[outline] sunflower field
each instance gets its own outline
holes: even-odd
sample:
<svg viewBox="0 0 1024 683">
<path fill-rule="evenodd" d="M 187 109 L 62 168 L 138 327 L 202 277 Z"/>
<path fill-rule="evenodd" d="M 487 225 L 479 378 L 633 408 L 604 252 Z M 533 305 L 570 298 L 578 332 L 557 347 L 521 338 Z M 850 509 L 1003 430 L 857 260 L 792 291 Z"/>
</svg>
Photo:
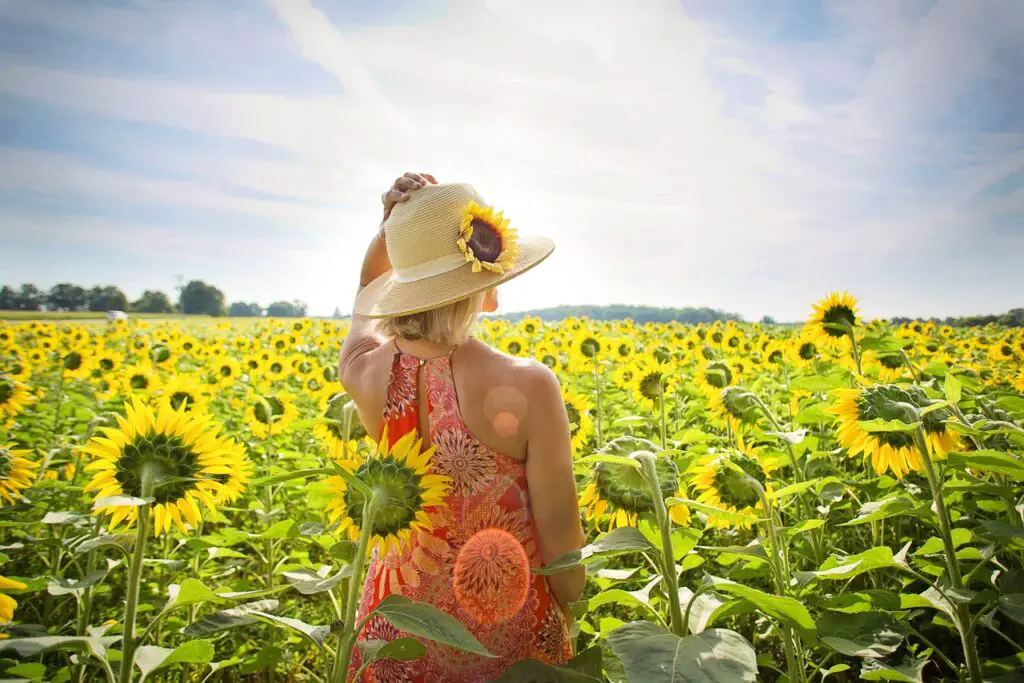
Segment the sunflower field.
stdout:
<svg viewBox="0 0 1024 683">
<path fill-rule="evenodd" d="M 920 322 L 900 327 L 862 319 L 852 295 L 823 297 L 802 326 L 644 324 L 569 319 L 561 322 L 481 320 L 476 335 L 510 354 L 537 359 L 558 374 L 570 423 L 587 545 L 533 572 L 550 574 L 584 564 L 588 579 L 583 599 L 571 606 L 574 659 L 566 666 L 524 660 L 504 672 L 500 681 L 716 681 L 1019 681 L 1024 663 L 1024 331 L 997 327 L 953 328 Z M 426 524 L 446 489 L 429 471 L 430 451 L 406 438 L 390 447 L 364 432 L 335 370 L 347 323 L 326 320 L 132 321 L 103 324 L 31 321 L 0 323 L 0 679 L 15 681 L 286 681 L 407 680 L 402 668 L 433 646 L 489 654 L 460 622 L 429 606 L 391 595 L 374 612 L 392 624 L 392 637 L 356 643 L 356 605 L 367 555 L 404 544 L 413 526 Z"/>
</svg>

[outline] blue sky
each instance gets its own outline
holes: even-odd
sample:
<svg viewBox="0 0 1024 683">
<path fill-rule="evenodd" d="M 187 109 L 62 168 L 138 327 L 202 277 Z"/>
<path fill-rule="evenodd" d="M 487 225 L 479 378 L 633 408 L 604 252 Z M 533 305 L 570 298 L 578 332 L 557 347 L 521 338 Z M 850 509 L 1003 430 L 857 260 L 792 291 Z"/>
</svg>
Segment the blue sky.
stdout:
<svg viewBox="0 0 1024 683">
<path fill-rule="evenodd" d="M 502 288 L 502 309 L 512 311 L 567 302 L 715 306 L 756 318 L 802 319 L 815 299 L 836 288 L 853 291 L 868 316 L 996 313 L 1024 303 L 1024 146 L 1024 3 L 1017 0 L 848 0 L 769 2 L 538 0 L 340 2 L 324 0 L 145 0 L 117 1 L 0 0 L 0 284 L 117 284 L 133 297 L 150 287 L 172 292 L 179 279 L 207 279 L 235 300 L 303 299 L 318 314 L 349 310 L 362 253 L 377 224 L 379 194 L 403 170 L 430 171 L 443 181 L 469 181 L 522 232 L 548 234 L 559 247 L 548 263 Z"/>
</svg>

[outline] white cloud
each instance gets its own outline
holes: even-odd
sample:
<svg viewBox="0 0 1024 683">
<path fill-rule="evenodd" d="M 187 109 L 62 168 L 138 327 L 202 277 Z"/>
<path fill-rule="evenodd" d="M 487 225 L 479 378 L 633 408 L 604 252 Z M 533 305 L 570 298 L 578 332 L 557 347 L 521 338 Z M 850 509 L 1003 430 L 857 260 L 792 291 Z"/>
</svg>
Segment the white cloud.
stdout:
<svg viewBox="0 0 1024 683">
<path fill-rule="evenodd" d="M 122 156 L 158 174 L 188 178 L 169 180 L 98 167 L 93 162 L 47 153 L 0 149 L 0 186 L 56 196 L 71 193 L 110 204 L 173 205 L 258 217 L 281 225 L 278 248 L 302 251 L 304 298 L 323 313 L 349 296 L 380 191 L 402 170 L 432 171 L 443 180 L 470 180 L 523 230 L 550 233 L 560 246 L 549 263 L 507 287 L 508 309 L 558 303 L 611 302 L 722 306 L 756 318 L 766 312 L 785 318 L 802 317 L 809 302 L 831 288 L 877 289 L 877 282 L 893 283 L 886 260 L 927 240 L 930 249 L 946 248 L 988 211 L 1013 211 L 1019 193 L 982 205 L 980 193 L 1021 169 L 1021 138 L 1002 138 L 1011 151 L 972 131 L 972 153 L 930 129 L 991 66 L 995 49 L 1013 39 L 1003 24 L 1019 9 L 994 3 L 974 14 L 967 3 L 832 3 L 846 33 L 834 42 L 806 45 L 739 43 L 721 27 L 695 22 L 671 2 L 457 2 L 446 14 L 418 25 L 339 25 L 308 0 L 274 0 L 281 25 L 256 27 L 251 34 L 291 48 L 338 81 L 336 93 L 300 96 L 127 76 L 79 73 L 30 64 L 0 67 L 0 93 L 107 116 L 263 143 L 289 151 L 286 159 L 182 149 L 155 136 L 151 148 L 120 150 Z M 759 83 L 765 94 L 736 108 L 719 77 L 730 73 Z M 948 179 L 930 186 L 909 184 L 899 175 L 912 165 L 947 161 Z M 231 29 L 232 19 L 213 12 L 210 21 L 188 36 L 192 46 Z M 867 313 L 888 315 L 907 310 L 905 301 L 865 301 Z M 295 202 L 254 199 L 247 192 L 269 193 Z M 99 23 L 87 13 L 76 19 L 91 27 Z M 969 296 L 948 305 L 970 310 Z"/>
</svg>

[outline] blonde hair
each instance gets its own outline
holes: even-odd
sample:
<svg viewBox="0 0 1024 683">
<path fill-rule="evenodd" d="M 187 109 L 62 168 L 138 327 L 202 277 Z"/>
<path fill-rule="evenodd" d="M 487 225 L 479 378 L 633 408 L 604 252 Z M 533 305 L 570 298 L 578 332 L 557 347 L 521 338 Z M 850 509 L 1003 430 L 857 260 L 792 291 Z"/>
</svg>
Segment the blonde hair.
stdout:
<svg viewBox="0 0 1024 683">
<path fill-rule="evenodd" d="M 423 312 L 380 319 L 377 330 L 387 337 L 428 341 L 440 344 L 459 345 L 468 339 L 477 316 L 482 307 L 486 292 L 480 292 L 469 297 L 448 305 Z"/>
</svg>

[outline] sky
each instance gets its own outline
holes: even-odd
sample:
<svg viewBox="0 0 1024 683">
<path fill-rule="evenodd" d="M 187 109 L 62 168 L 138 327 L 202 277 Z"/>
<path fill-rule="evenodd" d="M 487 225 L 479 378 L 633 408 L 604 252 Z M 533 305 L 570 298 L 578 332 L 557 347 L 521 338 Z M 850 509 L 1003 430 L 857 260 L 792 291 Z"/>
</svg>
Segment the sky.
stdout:
<svg viewBox="0 0 1024 683">
<path fill-rule="evenodd" d="M 733 0 L 729 2 L 638 0 L 120 0 L 0 0 L 0 284 L 117 284 L 130 296 L 200 278 L 220 287 L 229 301 L 304 300 L 314 315 L 350 310 L 363 253 L 380 220 L 380 195 L 402 171 L 430 172 L 443 182 L 469 182 L 521 232 L 549 235 L 558 247 L 548 262 L 500 289 L 502 312 L 562 304 L 634 304 L 718 307 L 751 318 L 803 319 L 815 300 L 836 289 L 853 292 L 867 317 L 936 316 L 1003 312 L 1024 302 L 1024 3 L 1019 0 Z"/>
</svg>

